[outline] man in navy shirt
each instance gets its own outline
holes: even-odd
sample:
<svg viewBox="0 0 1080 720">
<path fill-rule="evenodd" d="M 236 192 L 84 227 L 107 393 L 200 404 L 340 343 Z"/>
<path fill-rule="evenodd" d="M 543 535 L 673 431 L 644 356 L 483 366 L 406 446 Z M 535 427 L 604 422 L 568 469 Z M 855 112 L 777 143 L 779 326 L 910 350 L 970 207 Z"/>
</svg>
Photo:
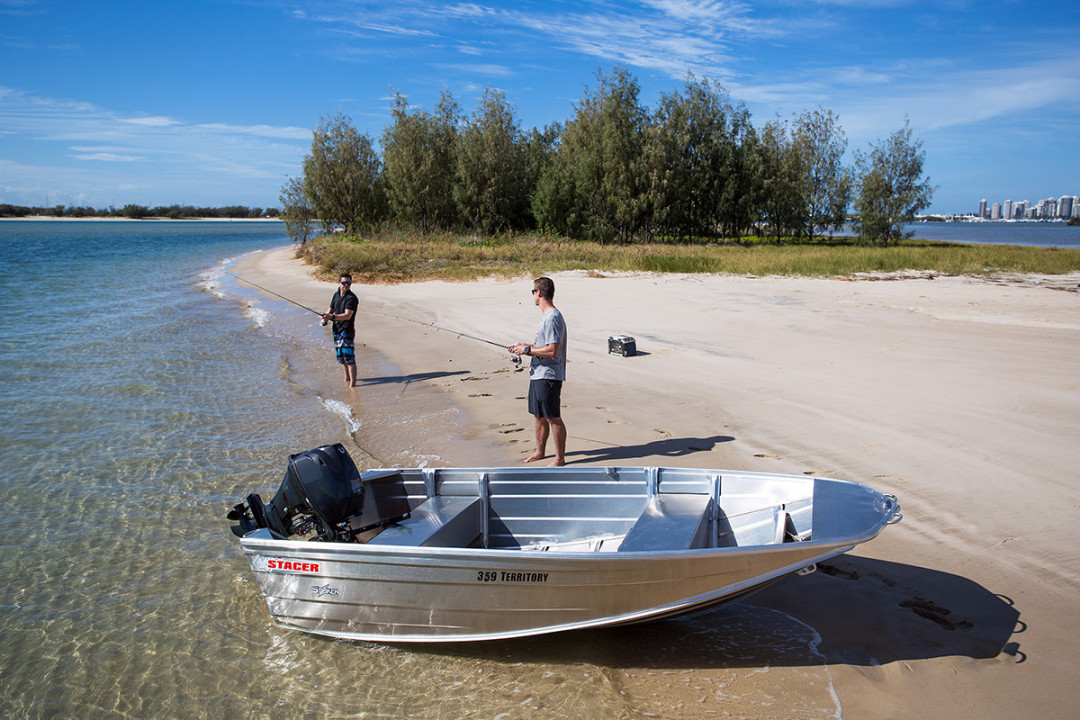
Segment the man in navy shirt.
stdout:
<svg viewBox="0 0 1080 720">
<path fill-rule="evenodd" d="M 338 289 L 331 298 L 328 311 L 322 315 L 322 326 L 332 322 L 336 360 L 343 367 L 345 383 L 349 387 L 356 387 L 356 369 L 354 349 L 355 329 L 355 314 L 358 307 L 358 298 L 351 290 L 352 278 L 350 274 L 344 273 L 340 276 Z"/>
</svg>

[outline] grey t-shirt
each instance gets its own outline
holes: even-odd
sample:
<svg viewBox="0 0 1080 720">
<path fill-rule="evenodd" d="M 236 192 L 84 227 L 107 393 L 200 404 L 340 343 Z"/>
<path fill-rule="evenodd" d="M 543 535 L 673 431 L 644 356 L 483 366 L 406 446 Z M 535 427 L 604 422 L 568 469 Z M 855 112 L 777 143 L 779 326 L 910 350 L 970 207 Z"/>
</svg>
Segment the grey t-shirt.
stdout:
<svg viewBox="0 0 1080 720">
<path fill-rule="evenodd" d="M 567 341 L 567 328 L 561 312 L 557 309 L 553 309 L 543 315 L 538 328 L 534 345 L 541 347 L 554 343 L 559 343 L 559 354 L 554 358 L 544 358 L 532 357 L 530 368 L 530 379 L 547 379 L 561 381 L 565 380 Z"/>
</svg>

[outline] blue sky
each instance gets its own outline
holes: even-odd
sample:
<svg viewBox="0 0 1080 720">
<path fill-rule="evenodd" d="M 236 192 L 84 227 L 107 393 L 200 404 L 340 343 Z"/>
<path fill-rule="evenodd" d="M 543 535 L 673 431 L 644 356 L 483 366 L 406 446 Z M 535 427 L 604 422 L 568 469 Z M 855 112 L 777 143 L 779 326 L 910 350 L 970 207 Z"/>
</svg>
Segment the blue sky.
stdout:
<svg viewBox="0 0 1080 720">
<path fill-rule="evenodd" d="M 488 84 L 505 92 L 525 130 L 568 119 L 600 69 L 625 66 L 640 82 L 642 104 L 654 109 L 661 94 L 679 88 L 689 71 L 719 81 L 750 110 L 756 127 L 821 106 L 838 114 L 851 153 L 903 127 L 905 113 L 926 152 L 926 171 L 937 190 L 932 209 L 939 212 L 974 211 L 983 196 L 991 202 L 1080 195 L 1080 3 L 946 0 L 776 0 L 769 2 L 702 0 L 453 2 L 329 0 L 206 0 L 140 1 L 0 0 L 0 203 L 85 205 L 166 204 L 276 206 L 284 179 L 297 175 L 319 119 L 340 110 L 376 141 L 390 121 L 391 92 L 402 92 L 412 104 L 432 109 L 444 87 L 469 114 Z"/>
</svg>

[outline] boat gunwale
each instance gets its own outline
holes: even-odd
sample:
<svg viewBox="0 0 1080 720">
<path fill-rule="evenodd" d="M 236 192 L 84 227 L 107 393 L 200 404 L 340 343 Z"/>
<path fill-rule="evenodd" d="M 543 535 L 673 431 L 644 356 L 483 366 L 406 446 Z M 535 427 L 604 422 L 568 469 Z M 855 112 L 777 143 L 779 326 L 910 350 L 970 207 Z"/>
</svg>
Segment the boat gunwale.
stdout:
<svg viewBox="0 0 1080 720">
<path fill-rule="evenodd" d="M 494 548 L 410 545 L 370 545 L 366 543 L 327 542 L 282 538 L 251 537 L 257 530 L 239 539 L 247 555 L 272 548 L 313 557 L 321 553 L 334 556 L 349 555 L 380 555 L 514 558 L 580 560 L 610 561 L 615 558 L 662 558 L 681 557 L 689 554 L 773 552 L 790 547 L 817 547 L 861 544 L 874 538 L 899 515 L 899 504 L 894 498 L 857 481 L 811 475 L 701 468 L 637 466 L 586 466 L 571 468 L 562 467 L 532 468 L 509 467 L 469 468 L 379 468 L 365 471 L 364 475 L 395 471 L 437 479 L 439 474 L 488 474 L 506 472 L 512 475 L 545 475 L 556 476 L 570 472 L 584 472 L 590 475 L 610 475 L 635 469 L 662 477 L 665 471 L 724 477 L 743 477 L 755 480 L 769 479 L 809 484 L 811 501 L 819 483 L 857 488 L 886 501 L 879 518 L 862 533 L 824 538 L 814 537 L 794 543 L 770 543 L 751 545 L 677 549 L 673 550 L 623 550 L 608 552 L 585 550 L 566 551 L 533 549 L 526 547 L 498 547 Z M 660 486 L 657 495 L 713 495 L 709 492 L 665 492 Z M 756 509 L 737 513 L 726 517 L 737 517 L 773 507 L 768 504 Z M 468 497 L 472 495 L 446 494 L 435 495 L 441 497 Z M 538 495 L 546 500 L 564 495 Z M 572 482 L 546 478 L 545 482 Z"/>
<path fill-rule="evenodd" d="M 328 561 L 369 555 L 376 556 L 432 556 L 504 559 L 517 558 L 534 562 L 549 562 L 557 560 L 572 560 L 600 562 L 621 559 L 661 559 L 714 554 L 718 555 L 770 553 L 822 547 L 852 546 L 873 540 L 888 523 L 883 521 L 869 534 L 828 539 L 813 539 L 799 542 L 651 551 L 547 551 L 516 548 L 469 548 L 434 546 L 388 545 L 370 545 L 363 543 L 346 543 L 245 537 L 240 540 L 245 554 L 250 555 L 266 550 L 275 550 Z"/>
</svg>

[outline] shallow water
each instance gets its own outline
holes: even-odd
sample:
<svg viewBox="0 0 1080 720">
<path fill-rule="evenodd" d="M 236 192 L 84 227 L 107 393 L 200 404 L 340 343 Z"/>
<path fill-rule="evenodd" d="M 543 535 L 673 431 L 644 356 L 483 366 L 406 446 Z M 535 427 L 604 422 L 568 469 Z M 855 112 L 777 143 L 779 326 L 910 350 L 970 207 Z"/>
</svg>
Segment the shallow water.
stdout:
<svg viewBox="0 0 1080 720">
<path fill-rule="evenodd" d="M 626 628 L 496 643 L 426 647 L 402 647 L 332 641 L 276 627 L 223 516 L 250 490 L 275 491 L 287 456 L 327 442 L 350 442 L 361 465 L 366 452 L 404 464 L 438 463 L 420 443 L 399 449 L 354 447 L 365 423 L 383 422 L 406 428 L 453 421 L 453 409 L 427 409 L 437 417 L 409 417 L 409 405 L 373 402 L 370 414 L 356 418 L 337 395 L 337 372 L 316 317 L 285 303 L 257 297 L 226 274 L 238 256 L 287 243 L 277 223 L 0 223 L 0 462 L 5 509 L 0 522 L 0 717 L 160 718 L 368 717 L 375 718 L 583 718 L 743 716 L 835 717 L 840 710 L 813 630 L 778 612 L 740 603 L 699 617 Z M 395 374 L 395 369 L 366 349 L 362 373 Z M 360 388 L 373 397 L 401 389 Z"/>
</svg>

